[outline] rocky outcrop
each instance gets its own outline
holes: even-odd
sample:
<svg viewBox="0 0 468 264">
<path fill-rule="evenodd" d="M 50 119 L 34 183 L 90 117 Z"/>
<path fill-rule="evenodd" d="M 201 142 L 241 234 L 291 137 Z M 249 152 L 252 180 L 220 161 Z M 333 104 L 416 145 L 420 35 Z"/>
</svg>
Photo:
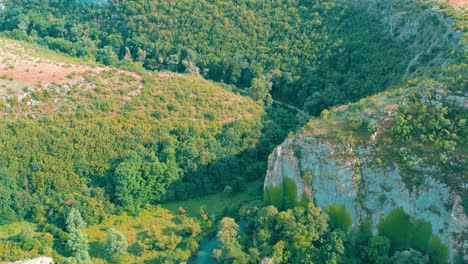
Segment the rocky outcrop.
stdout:
<svg viewBox="0 0 468 264">
<path fill-rule="evenodd" d="M 8 264 L 54 264 L 54 262 L 52 258 L 46 257 L 39 257 L 34 259 L 26 260 L 11 262 Z"/>
<path fill-rule="evenodd" d="M 381 21 L 384 29 L 392 39 L 409 48 L 412 58 L 405 71 L 404 78 L 411 78 L 425 74 L 435 66 L 444 67 L 451 64 L 454 52 L 461 54 L 467 49 L 460 43 L 464 33 L 460 30 L 453 29 L 453 20 L 437 10 L 427 7 L 423 10 L 415 1 L 387 0 L 351 0 L 350 5 L 358 9 L 364 10 L 370 15 Z"/>
<path fill-rule="evenodd" d="M 392 169 L 372 168 L 365 165 L 369 152 L 367 148 L 359 148 L 354 150 L 345 143 L 338 146 L 329 143 L 306 135 L 299 135 L 294 138 L 288 139 L 273 152 L 269 158 L 269 165 L 264 187 L 281 186 L 286 177 L 292 178 L 298 187 L 298 201 L 305 190 L 317 206 L 325 209 L 332 205 L 340 205 L 346 207 L 352 216 L 354 226 L 370 218 L 376 233 L 376 225 L 395 208 L 402 207 L 410 215 L 418 219 L 424 220 L 432 224 L 433 232 L 452 248 L 456 246 L 453 238 L 462 233 L 467 226 L 467 219 L 459 202 L 460 198 L 451 193 L 446 186 L 436 181 L 428 175 L 421 186 L 410 191 L 404 184 L 400 170 L 396 167 Z M 307 186 L 302 177 L 306 171 L 311 171 L 313 177 L 311 185 Z M 355 158 L 339 158 L 344 151 L 352 154 Z"/>
</svg>

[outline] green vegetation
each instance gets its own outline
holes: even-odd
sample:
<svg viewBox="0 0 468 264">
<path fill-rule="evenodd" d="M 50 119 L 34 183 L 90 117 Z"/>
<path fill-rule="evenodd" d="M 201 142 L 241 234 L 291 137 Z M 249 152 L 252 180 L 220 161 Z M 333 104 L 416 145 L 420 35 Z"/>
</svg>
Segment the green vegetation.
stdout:
<svg viewBox="0 0 468 264">
<path fill-rule="evenodd" d="M 264 191 L 264 195 L 263 200 L 266 204 L 272 205 L 280 209 L 286 209 L 293 208 L 300 205 L 305 206 L 309 205 L 310 199 L 307 193 L 303 192 L 299 200 L 298 195 L 297 186 L 293 178 L 287 177 L 286 176 L 283 180 L 283 186 L 271 186 L 267 187 Z"/>
<path fill-rule="evenodd" d="M 447 263 L 449 253 L 447 245 L 441 242 L 440 238 L 436 236 L 432 236 L 432 237 L 429 243 L 429 251 L 431 263 Z"/>
<path fill-rule="evenodd" d="M 446 263 L 448 260 L 448 250 L 447 246 L 443 244 L 437 236 L 432 236 L 432 227 L 430 223 L 421 220 L 415 221 L 411 221 L 411 218 L 406 214 L 402 208 L 397 208 L 392 211 L 385 219 L 380 222 L 378 226 L 379 234 L 389 239 L 393 248 L 401 250 L 402 249 L 412 248 L 424 253 L 428 253 L 432 263 Z"/>
<path fill-rule="evenodd" d="M 390 213 L 383 221 L 379 223 L 378 228 L 381 235 L 388 237 L 394 246 L 399 247 L 407 247 L 409 242 L 412 235 L 411 230 L 412 232 L 412 225 L 410 221 L 410 217 L 404 212 L 403 208 L 397 208 Z"/>
<path fill-rule="evenodd" d="M 296 105 L 314 114 L 335 105 L 357 100 L 382 90 L 401 79 L 406 66 L 416 53 L 386 36 L 378 19 L 368 15 L 356 5 L 348 5 L 336 0 L 318 1 L 276 1 L 265 3 L 248 0 L 234 2 L 225 0 L 203 1 L 184 0 L 171 3 L 164 1 L 142 0 L 109 1 L 106 6 L 84 5 L 76 1 L 42 1 L 23 0 L 19 1 L 7 1 L 5 11 L 0 14 L 0 29 L 9 37 L 32 40 L 53 49 L 78 57 L 94 58 L 98 61 L 111 66 L 135 60 L 149 70 L 169 70 L 183 73 L 200 74 L 209 79 L 235 85 L 256 100 L 264 101 L 266 105 L 271 105 L 271 97 Z"/>
<path fill-rule="evenodd" d="M 241 206 L 261 198 L 263 186 L 263 180 L 257 180 L 246 185 L 246 189 L 244 191 L 235 193 L 228 195 L 221 193 L 212 194 L 204 196 L 191 198 L 186 200 L 178 201 L 173 201 L 163 204 L 162 207 L 169 210 L 174 213 L 178 212 L 179 207 L 183 207 L 191 216 L 199 216 L 201 207 L 206 214 L 220 218 L 228 213 L 237 211 Z"/>
<path fill-rule="evenodd" d="M 219 263 L 235 263 L 232 259 L 238 260 L 242 259 L 244 263 L 267 263 L 271 262 L 278 263 L 337 263 L 344 252 L 343 240 L 344 234 L 340 231 L 334 231 L 329 228 L 327 214 L 320 209 L 313 206 L 310 202 L 306 207 L 297 207 L 283 211 L 279 211 L 272 205 L 263 208 L 256 206 L 245 206 L 240 210 L 241 220 L 246 225 L 241 234 L 235 233 L 231 238 L 231 244 L 235 244 L 235 250 L 229 249 L 223 244 L 219 251 L 219 255 L 215 255 Z M 219 231 L 225 234 L 229 229 L 224 226 L 220 226 Z"/>
<path fill-rule="evenodd" d="M 56 256 L 53 251 L 54 237 L 51 233 L 47 232 L 40 233 L 36 232 L 36 225 L 24 222 L 17 222 L 15 223 L 1 226 L 0 231 L 0 259 L 25 259 L 32 256 L 36 256 L 45 255 L 53 257 Z"/>
<path fill-rule="evenodd" d="M 121 257 L 126 254 L 127 254 L 128 247 L 128 243 L 126 240 L 125 236 L 120 232 L 113 229 L 108 230 L 108 235 L 107 240 L 105 246 L 105 251 L 107 256 L 111 262 L 116 263 L 121 262 Z"/>
<path fill-rule="evenodd" d="M 330 206 L 328 214 L 309 203 L 306 207 L 300 206 L 282 211 L 271 205 L 264 207 L 260 204 L 254 204 L 242 207 L 239 212 L 242 229 L 238 226 L 232 218 L 224 218 L 219 226 L 218 237 L 221 242 L 220 248 L 216 250 L 214 256 L 219 263 L 252 263 L 272 261 L 276 263 L 405 263 L 409 260 L 416 259 L 418 263 L 448 263 L 447 246 L 442 243 L 438 237 L 432 235 L 431 225 L 426 222 L 410 218 L 400 207 L 394 210 L 378 225 L 379 235 L 373 236 L 371 232 L 371 227 L 369 223 L 364 223 L 356 228 L 351 228 L 351 216 L 343 206 Z M 410 233 L 402 234 L 403 228 Z"/>
<path fill-rule="evenodd" d="M 97 94 L 93 91 L 83 99 L 80 92 L 54 95 L 44 106 L 35 110 L 39 116 L 56 99 L 78 102 L 75 110 L 59 114 L 51 113 L 37 120 L 5 118 L 0 125 L 0 158 L 1 176 L 7 184 L 2 185 L 1 199 L 6 201 L 2 206 L 8 217 L 2 218 L 3 222 L 23 219 L 60 224 L 69 205 L 77 205 L 88 223 L 97 223 L 112 213 L 113 207 L 135 213 L 147 203 L 156 203 L 164 200 L 183 199 L 197 195 L 215 192 L 230 184 L 236 192 L 246 187 L 239 182 L 245 180 L 234 172 L 218 174 L 228 164 L 243 158 L 234 156 L 254 146 L 258 140 L 261 128 L 260 119 L 262 112 L 259 106 L 251 101 L 221 89 L 213 83 L 189 76 L 175 76 L 162 74 L 157 76 L 147 75 L 139 95 L 133 96 L 129 101 L 115 102 L 112 96 Z M 119 73 L 102 71 L 98 74 L 90 74 L 88 78 L 93 78 L 92 83 L 107 82 Z M 204 119 L 205 113 L 216 110 L 219 116 L 216 120 Z M 106 93 L 119 93 L 119 85 L 107 90 Z M 154 117 L 155 110 L 164 113 L 167 117 Z M 24 105 L 9 110 L 18 113 Z M 230 110 L 239 107 L 243 112 Z M 134 83 L 138 86 L 138 80 L 134 79 Z M 109 103 L 109 107 L 100 107 Z M 170 110 L 177 107 L 179 111 Z M 192 177 L 184 177 L 188 173 Z"/>
<path fill-rule="evenodd" d="M 350 228 L 352 224 L 352 219 L 351 215 L 347 209 L 345 207 L 337 205 L 330 205 L 328 208 L 327 212 L 330 218 L 330 221 L 333 228 L 338 229 L 338 228 L 344 231 L 348 231 Z"/>
<path fill-rule="evenodd" d="M 297 186 L 294 180 L 294 179 L 287 177 L 284 178 L 283 187 L 283 207 L 279 207 L 282 208 L 292 208 L 296 206 L 298 198 L 297 197 Z"/>
<path fill-rule="evenodd" d="M 89 250 L 88 239 L 87 235 L 84 231 L 86 224 L 82 218 L 80 213 L 76 208 L 71 208 L 70 212 L 66 220 L 66 224 L 68 233 L 68 238 L 67 245 L 72 253 L 73 257 L 67 260 L 68 263 L 92 263 L 89 254 Z"/>
<path fill-rule="evenodd" d="M 278 208 L 282 208 L 283 206 L 283 196 L 284 198 L 283 191 L 283 187 L 281 186 L 268 186 L 264 191 L 264 199 L 265 203 L 273 205 Z"/>
<path fill-rule="evenodd" d="M 110 257 L 118 257 L 117 260 L 123 263 L 135 263 L 145 261 L 186 261 L 190 256 L 198 247 L 198 240 L 201 235 L 202 229 L 205 223 L 184 213 L 174 214 L 167 210 L 159 207 L 149 207 L 137 216 L 132 216 L 125 213 L 121 215 L 116 215 L 111 217 L 98 225 L 89 226 L 85 232 L 89 234 L 90 248 L 90 254 L 94 263 L 107 263 Z M 111 227 L 122 234 L 111 247 L 109 243 L 111 231 L 108 228 Z M 125 244 L 127 244 L 127 254 L 125 254 Z"/>
<path fill-rule="evenodd" d="M 282 186 L 267 188 L 263 195 L 264 204 L 256 200 L 260 193 L 257 181 L 265 174 L 268 155 L 288 134 L 304 124 L 309 116 L 322 114 L 322 119 L 312 119 L 304 129 L 333 143 L 348 142 L 351 148 L 375 138 L 373 166 L 398 166 L 403 172 L 405 182 L 409 188 L 425 183 L 420 168 L 435 166 L 443 168 L 443 173 L 433 176 L 463 196 L 463 203 L 467 212 L 466 167 L 467 110 L 456 102 L 466 87 L 467 66 L 460 48 L 441 47 L 435 42 L 422 52 L 418 47 L 424 39 L 397 41 L 384 28 L 383 19 L 370 15 L 362 6 L 337 0 L 309 1 L 298 0 L 258 1 L 198 0 L 112 0 L 106 1 L 4 0 L 5 9 L 0 10 L 0 183 L 0 261 L 47 255 L 63 263 L 179 263 L 187 261 L 197 250 L 201 239 L 214 233 L 217 217 L 240 215 L 241 223 L 228 217 L 219 223 L 218 239 L 221 244 L 214 257 L 221 263 L 445 263 L 448 257 L 448 248 L 432 231 L 430 223 L 410 218 L 401 208 L 394 211 L 378 225 L 379 236 L 372 236 L 369 225 L 351 229 L 352 219 L 345 207 L 331 205 L 327 213 L 312 205 L 307 192 L 298 197 L 298 187 L 293 179 L 286 177 Z M 422 0 L 397 13 L 402 20 L 435 4 L 431 1 Z M 466 30 L 466 16 L 444 6 L 443 13 L 453 15 L 455 28 Z M 435 28 L 441 21 L 435 16 L 430 18 L 423 33 Z M 356 186 L 361 184 L 359 170 L 364 164 L 357 160 L 354 178 Z M 315 177 L 309 170 L 302 178 L 310 188 Z M 370 96 L 398 84 L 405 87 Z M 413 75 L 420 78 L 402 83 L 403 79 Z M 420 73 L 433 73 L 431 81 Z M 56 77 L 63 72 L 68 73 L 65 78 Z M 415 154 L 425 157 L 416 161 Z M 38 43 L 42 48 L 24 42 Z"/>
</svg>

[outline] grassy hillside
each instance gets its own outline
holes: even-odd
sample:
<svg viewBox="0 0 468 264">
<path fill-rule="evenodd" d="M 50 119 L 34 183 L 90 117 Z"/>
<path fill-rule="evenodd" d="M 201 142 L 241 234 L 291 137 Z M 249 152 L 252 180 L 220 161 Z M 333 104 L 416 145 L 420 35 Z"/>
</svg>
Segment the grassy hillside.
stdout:
<svg viewBox="0 0 468 264">
<path fill-rule="evenodd" d="M 108 65 L 114 65 L 123 60 L 140 61 L 146 69 L 180 72 L 198 72 L 208 79 L 235 85 L 257 100 L 269 101 L 269 90 L 274 98 L 302 108 L 314 115 L 326 108 L 356 100 L 382 90 L 391 84 L 400 82 L 408 64 L 421 50 L 409 48 L 410 43 L 400 43 L 389 37 L 380 18 L 367 14 L 368 4 L 352 4 L 360 0 L 353 0 L 349 5 L 337 0 L 317 1 L 270 1 L 266 3 L 251 0 L 233 1 L 203 1 L 183 0 L 174 2 L 147 0 L 118 1 L 110 0 L 106 6 L 96 5 L 84 5 L 78 1 L 45 1 L 22 0 L 6 2 L 6 10 L 1 14 L 0 31 L 9 37 L 37 42 L 50 48 L 79 57 L 92 57 Z M 437 55 L 438 51 L 425 56 L 430 60 Z M 377 1 L 383 3 L 379 10 L 387 8 L 386 1 Z"/>
<path fill-rule="evenodd" d="M 116 188 L 123 188 L 116 180 L 116 169 L 123 161 L 133 158 L 141 167 L 150 162 L 159 172 L 154 175 L 156 182 L 143 173 L 143 167 L 136 168 L 143 181 L 150 181 L 158 185 L 158 190 L 145 190 L 149 196 L 143 203 L 165 199 L 167 188 L 184 177 L 185 172 L 196 169 L 218 159 L 239 153 L 255 144 L 259 135 L 262 108 L 251 100 L 228 91 L 211 82 L 195 76 L 169 73 L 131 72 L 88 64 L 68 58 L 61 60 L 61 56 L 19 42 L 1 39 L 0 52 L 4 54 L 0 67 L 2 76 L 0 137 L 1 175 L 8 180 L 9 190 L 2 199 L 10 200 L 3 212 L 7 213 L 1 222 L 7 222 L 25 217 L 41 222 L 62 216 L 60 212 L 67 209 L 63 202 L 72 199 L 71 203 L 85 207 L 94 212 L 84 213 L 86 221 L 97 222 L 112 208 L 108 203 L 123 204 Z M 224 188 L 228 184 L 235 186 L 234 180 L 218 175 L 206 182 L 207 188 L 196 191 L 202 193 Z M 173 189 L 171 195 L 177 195 L 178 190 Z M 140 190 L 122 190 L 127 193 Z"/>
</svg>

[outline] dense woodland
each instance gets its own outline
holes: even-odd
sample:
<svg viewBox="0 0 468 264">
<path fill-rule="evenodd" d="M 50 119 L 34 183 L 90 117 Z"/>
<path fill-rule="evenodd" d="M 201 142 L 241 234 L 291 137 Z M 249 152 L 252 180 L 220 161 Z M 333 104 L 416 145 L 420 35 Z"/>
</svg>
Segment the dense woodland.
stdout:
<svg viewBox="0 0 468 264">
<path fill-rule="evenodd" d="M 38 225 L 36 233 L 28 230 L 7 241 L 0 240 L 0 261 L 26 257 L 28 251 L 37 254 L 56 254 L 62 263 L 91 263 L 85 226 L 102 223 L 112 215 L 125 214 L 137 216 L 149 206 L 220 192 L 228 195 L 243 191 L 248 183 L 264 177 L 268 155 L 288 134 L 306 123 L 309 115 L 316 115 L 333 106 L 355 101 L 400 83 L 414 52 L 403 44 L 395 42 L 382 28 L 381 22 L 356 6 L 336 0 L 278 0 L 270 1 L 184 0 L 176 1 L 142 0 L 77 1 L 73 0 L 5 0 L 5 10 L 0 11 L 0 34 L 5 37 L 32 42 L 68 55 L 139 73 L 143 76 L 143 93 L 122 105 L 98 90 L 80 97 L 69 96 L 76 102 L 87 99 L 63 113 L 32 118 L 28 116 L 18 119 L 6 118 L 0 122 L 0 226 L 26 220 Z M 410 217 L 401 209 L 395 209 L 379 226 L 378 235 L 373 235 L 367 223 L 352 228 L 349 213 L 337 206 L 322 211 L 305 198 L 300 202 L 275 194 L 284 190 L 266 190 L 265 202 L 257 201 L 240 209 L 227 208 L 222 215 L 209 216 L 201 208 L 199 218 L 193 220 L 182 207 L 176 219 L 182 228 L 164 238 L 149 235 L 131 246 L 120 231 L 109 230 L 103 257 L 110 263 L 120 263 L 126 254 L 140 255 L 152 251 L 164 252 L 148 263 L 176 263 L 185 261 L 195 253 L 202 237 L 216 232 L 221 246 L 214 253 L 218 263 L 447 263 L 448 249 L 432 232 L 430 224 Z M 453 141 L 467 134 L 463 118 L 455 117 L 458 127 L 444 121 L 449 117 L 460 113 L 460 109 L 444 110 L 435 122 L 443 124 L 428 131 L 416 125 L 407 128 L 408 116 L 416 116 L 421 123 L 432 122 L 433 112 L 420 109 L 420 98 L 415 98 L 402 108 L 394 127 L 395 138 L 406 144 L 414 137 L 426 140 L 421 134 L 434 134 L 443 149 L 451 147 L 438 131 L 444 128 L 454 135 Z M 249 96 L 235 109 L 226 109 L 217 102 L 221 99 L 209 95 L 220 90 Z M 159 83 L 153 71 L 168 71 L 187 74 Z M 0 110 L 10 114 L 23 108 L 11 101 L 0 102 Z M 34 94 L 35 99 L 52 100 L 51 95 L 46 92 Z M 251 118 L 230 118 L 229 112 L 247 113 Z M 193 106 L 197 109 L 185 117 L 181 113 Z M 458 72 L 451 80 L 454 86 L 461 77 Z M 94 81 L 111 76 L 90 76 Z M 155 91 L 166 86 L 164 96 Z M 298 112 L 293 106 L 308 113 Z M 402 229 L 391 229 L 398 224 Z"/>
<path fill-rule="evenodd" d="M 344 207 L 330 206 L 326 212 L 310 203 L 306 205 L 294 207 L 280 211 L 272 205 L 263 208 L 256 205 L 245 206 L 240 209 L 240 218 L 244 226 L 242 229 L 233 219 L 228 217 L 221 219 L 217 236 L 221 243 L 221 248 L 213 253 L 219 263 L 416 263 L 420 264 L 429 263 L 446 263 L 448 255 L 448 249 L 437 236 L 432 236 L 432 229 L 431 224 L 420 220 L 414 219 L 407 215 L 402 208 L 395 209 L 383 220 L 378 225 L 378 235 L 372 235 L 371 224 L 366 222 L 355 228 L 351 229 L 351 216 Z"/>
<path fill-rule="evenodd" d="M 300 107 L 313 114 L 318 114 L 325 108 L 355 100 L 382 90 L 399 80 L 412 55 L 404 46 L 394 42 L 385 34 L 377 20 L 367 15 L 364 11 L 349 7 L 337 0 L 315 1 L 225 1 L 110 1 L 102 7 L 90 5 L 77 5 L 74 0 L 64 1 L 20 1 L 12 1 L 2 15 L 0 30 L 11 32 L 11 36 L 21 39 L 32 39 L 52 49 L 80 57 L 94 57 L 99 61 L 109 65 L 117 65 L 119 60 L 128 59 L 141 62 L 147 70 L 166 70 L 200 74 L 209 79 L 236 85 L 254 98 L 269 102 L 269 89 L 274 98 Z"/>
</svg>

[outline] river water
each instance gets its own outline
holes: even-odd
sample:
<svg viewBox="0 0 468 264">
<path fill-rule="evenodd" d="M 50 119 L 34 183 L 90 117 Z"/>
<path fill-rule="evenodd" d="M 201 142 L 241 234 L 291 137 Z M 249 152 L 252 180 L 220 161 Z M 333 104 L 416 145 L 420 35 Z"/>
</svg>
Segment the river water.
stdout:
<svg viewBox="0 0 468 264">
<path fill-rule="evenodd" d="M 213 250 L 219 246 L 219 241 L 215 235 L 214 237 L 213 237 L 209 239 L 203 239 L 200 243 L 200 249 L 196 255 L 191 259 L 188 262 L 188 264 L 215 264 L 215 261 L 212 255 Z"/>
</svg>

